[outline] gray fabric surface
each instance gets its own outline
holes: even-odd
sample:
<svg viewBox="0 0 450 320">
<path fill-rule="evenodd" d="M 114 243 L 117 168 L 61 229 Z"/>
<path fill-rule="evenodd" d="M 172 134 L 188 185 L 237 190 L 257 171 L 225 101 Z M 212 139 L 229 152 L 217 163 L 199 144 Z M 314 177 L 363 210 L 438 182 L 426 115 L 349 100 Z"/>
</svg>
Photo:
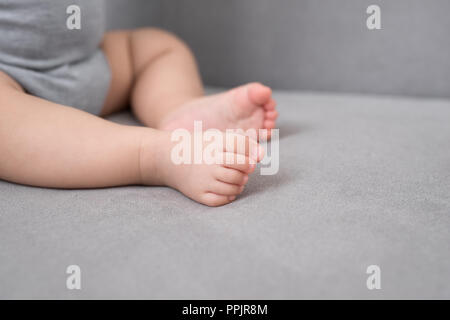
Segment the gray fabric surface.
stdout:
<svg viewBox="0 0 450 320">
<path fill-rule="evenodd" d="M 99 47 L 106 27 L 106 17 L 104 0 L 39 0 L 0 0 L 0 71 L 5 72 L 21 84 L 24 89 L 31 94 L 53 102 L 78 108 L 94 114 L 99 114 L 103 106 L 109 87 L 111 75 L 107 60 Z M 65 12 L 70 5 L 77 5 L 80 10 L 80 29 L 70 30 L 67 25 L 67 19 L 72 16 L 73 11 Z"/>
<path fill-rule="evenodd" d="M 0 298 L 364 298 L 450 298 L 450 116 L 450 101 L 276 92 L 280 111 L 280 172 L 274 176 L 253 175 L 244 194 L 235 203 L 219 208 L 209 208 L 196 203 L 169 188 L 136 186 L 123 188 L 66 191 L 35 188 L 0 182 Z M 82 268 L 82 291 L 69 291 L 65 288 L 66 266 L 76 264 Z M 370 291 L 366 288 L 366 267 L 373 264 L 381 266 L 382 289 Z M 116 122 L 134 123 L 128 113 L 112 117 Z"/>
<path fill-rule="evenodd" d="M 161 26 L 162 10 L 162 4 L 164 0 L 107 0 L 107 29 L 120 29 L 124 28 L 126 29 L 149 26 Z"/>
<path fill-rule="evenodd" d="M 183 38 L 193 49 L 199 61 L 203 77 L 209 85 L 232 86 L 255 80 L 262 81 L 280 89 L 333 91 L 338 92 L 375 93 L 450 98 L 450 44 L 448 33 L 450 29 L 450 0 L 319 0 L 190 0 L 186 1 L 172 0 L 108 0 L 110 27 L 154 25 L 171 30 Z M 381 7 L 382 30 L 369 31 L 366 26 L 366 9 L 374 3 Z"/>
</svg>

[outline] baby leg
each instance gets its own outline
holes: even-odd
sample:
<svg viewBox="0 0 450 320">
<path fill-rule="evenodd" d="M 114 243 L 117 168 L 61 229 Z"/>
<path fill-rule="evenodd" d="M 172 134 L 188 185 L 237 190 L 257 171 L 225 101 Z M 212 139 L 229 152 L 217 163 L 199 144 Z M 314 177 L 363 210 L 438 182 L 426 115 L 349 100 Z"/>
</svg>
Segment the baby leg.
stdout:
<svg viewBox="0 0 450 320">
<path fill-rule="evenodd" d="M 53 103 L 27 94 L 18 83 L 0 71 L 0 179 L 35 186 L 61 188 L 89 188 L 115 186 L 141 183 L 141 176 L 139 164 L 142 136 L 149 136 L 146 140 L 156 148 L 160 132 L 154 129 L 119 125 L 74 108 Z M 159 159 L 149 159 L 155 162 Z M 150 178 L 147 183 L 152 183 Z"/>
<path fill-rule="evenodd" d="M 108 59 L 112 72 L 113 77 L 110 90 L 102 114 L 106 115 L 119 110 L 130 104 L 135 114 L 140 121 L 147 126 L 157 128 L 162 119 L 175 108 L 186 102 L 203 95 L 203 88 L 194 58 L 190 51 L 180 40 L 170 33 L 154 28 L 146 28 L 133 31 L 119 31 L 106 33 L 102 47 Z"/>
<path fill-rule="evenodd" d="M 148 126 L 168 130 L 179 128 L 191 129 L 195 120 L 203 121 L 203 128 L 232 129 L 271 129 L 275 127 L 275 121 L 279 114 L 275 109 L 276 103 L 272 97 L 270 88 L 257 83 L 253 83 L 242 86 L 221 94 L 203 97 L 203 89 L 194 57 L 188 47 L 174 35 L 164 31 L 150 28 L 128 32 L 110 33 L 105 37 L 104 50 L 109 60 L 113 70 L 117 70 L 117 80 L 113 82 L 111 95 L 108 104 L 112 105 L 118 101 L 125 101 L 125 97 L 129 97 L 134 112 L 141 122 Z M 125 88 L 124 90 L 114 89 L 117 87 Z M 113 83 L 122 83 L 116 87 Z"/>
<path fill-rule="evenodd" d="M 231 155 L 241 158 L 234 163 L 200 164 L 186 164 L 176 165 L 172 160 L 172 150 L 174 143 L 169 132 L 143 127 L 136 127 L 119 125 L 71 107 L 60 105 L 26 94 L 17 82 L 0 71 L 0 153 L 0 179 L 35 186 L 59 188 L 90 188 L 116 186 L 134 184 L 157 185 L 166 185 L 177 189 L 192 199 L 210 206 L 222 205 L 233 201 L 243 190 L 248 180 L 248 175 L 255 169 L 249 158 L 259 162 L 262 157 L 258 145 L 245 136 L 245 148 L 226 143 L 217 145 L 219 157 L 224 159 Z M 234 136 L 220 141 L 235 141 Z"/>
</svg>

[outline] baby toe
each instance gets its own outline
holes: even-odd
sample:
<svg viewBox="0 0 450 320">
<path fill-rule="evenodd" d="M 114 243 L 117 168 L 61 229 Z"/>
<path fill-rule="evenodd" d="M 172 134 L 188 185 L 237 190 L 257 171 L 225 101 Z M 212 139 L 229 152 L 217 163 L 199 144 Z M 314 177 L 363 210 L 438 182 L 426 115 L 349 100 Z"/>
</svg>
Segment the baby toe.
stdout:
<svg viewBox="0 0 450 320">
<path fill-rule="evenodd" d="M 272 93 L 272 89 L 260 83 L 252 83 L 248 85 L 248 93 L 250 101 L 255 104 L 260 105 L 264 105 L 268 103 L 271 99 Z"/>
<path fill-rule="evenodd" d="M 275 110 L 277 104 L 275 100 L 272 98 L 264 105 L 264 108 L 266 111 L 270 111 Z"/>
<path fill-rule="evenodd" d="M 227 183 L 238 185 L 243 185 L 247 183 L 248 179 L 248 175 L 240 171 L 233 169 L 223 167 L 219 167 L 216 174 L 216 178 L 220 181 Z"/>
<path fill-rule="evenodd" d="M 245 162 L 237 161 L 231 162 L 233 161 L 228 161 L 224 162 L 223 167 L 225 168 L 234 169 L 240 171 L 245 174 L 249 174 L 253 172 L 255 170 L 256 166 L 255 161 L 251 160 L 247 157 L 245 157 Z"/>
<path fill-rule="evenodd" d="M 221 195 L 228 196 L 234 196 L 240 194 L 243 190 L 243 186 L 239 186 L 234 184 L 225 183 L 218 180 L 216 180 L 211 186 L 210 190 L 214 193 Z"/>
<path fill-rule="evenodd" d="M 264 123 L 264 128 L 267 129 L 274 129 L 275 127 L 275 121 L 273 120 L 265 120 Z"/>
<path fill-rule="evenodd" d="M 277 111 L 273 110 L 274 111 L 267 111 L 265 114 L 265 119 L 267 120 L 271 120 L 275 121 L 278 117 L 278 115 L 279 115 Z"/>
<path fill-rule="evenodd" d="M 249 157 L 255 161 L 252 162 L 257 162 L 262 159 L 261 155 L 264 154 L 263 148 L 258 144 L 257 139 L 257 131 L 254 138 L 242 134 L 230 133 L 226 133 L 224 136 L 224 153 L 231 153 L 225 156 L 241 160 L 245 157 Z"/>
<path fill-rule="evenodd" d="M 230 196 L 220 195 L 213 193 L 209 192 L 204 194 L 203 195 L 200 201 L 200 202 L 208 206 L 212 207 L 216 207 L 225 205 L 236 199 L 236 197 L 234 196 Z"/>
</svg>

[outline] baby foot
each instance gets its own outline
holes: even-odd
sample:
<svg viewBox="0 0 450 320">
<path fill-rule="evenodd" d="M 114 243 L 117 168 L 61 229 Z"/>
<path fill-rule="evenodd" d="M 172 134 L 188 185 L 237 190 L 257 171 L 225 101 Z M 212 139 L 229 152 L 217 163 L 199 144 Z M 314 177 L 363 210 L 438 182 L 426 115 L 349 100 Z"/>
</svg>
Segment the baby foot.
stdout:
<svg viewBox="0 0 450 320">
<path fill-rule="evenodd" d="M 176 164 L 172 161 L 171 154 L 175 143 L 170 140 L 170 136 L 167 132 L 165 139 L 161 140 L 158 159 L 158 166 L 150 168 L 146 165 L 152 161 L 146 161 L 146 157 L 145 143 L 141 159 L 141 174 L 144 184 L 155 184 L 154 182 L 150 183 L 146 183 L 146 176 L 153 176 L 157 171 L 159 178 L 159 184 L 168 186 L 178 190 L 188 197 L 207 206 L 221 206 L 229 203 L 235 200 L 238 195 L 242 193 L 251 173 L 255 170 L 256 163 L 262 160 L 264 152 L 257 142 L 248 137 L 233 133 L 217 133 L 221 135 L 223 143 L 219 145 L 223 151 L 218 152 L 217 159 L 222 159 L 221 162 L 209 164 L 204 163 Z M 211 149 L 211 144 L 217 143 L 217 141 L 212 141 L 208 145 L 204 145 L 203 150 L 207 148 Z M 240 145 L 235 141 L 239 141 L 245 145 Z M 152 157 L 155 158 L 154 152 Z"/>
<path fill-rule="evenodd" d="M 243 129 L 244 131 L 250 129 L 268 129 L 268 138 L 270 138 L 270 129 L 275 128 L 275 122 L 279 114 L 275 109 L 276 103 L 272 96 L 272 92 L 270 88 L 258 83 L 251 83 L 223 93 L 199 98 L 189 102 L 181 106 L 164 119 L 159 127 L 160 129 L 169 131 L 181 128 L 193 130 L 194 121 L 202 121 L 204 129 L 215 128 L 220 130 L 233 129 Z"/>
</svg>

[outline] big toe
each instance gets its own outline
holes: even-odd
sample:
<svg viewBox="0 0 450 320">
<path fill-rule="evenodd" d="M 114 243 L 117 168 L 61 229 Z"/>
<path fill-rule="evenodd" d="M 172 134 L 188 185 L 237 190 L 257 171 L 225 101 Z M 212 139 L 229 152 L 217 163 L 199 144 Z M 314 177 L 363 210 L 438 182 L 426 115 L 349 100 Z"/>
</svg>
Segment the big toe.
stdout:
<svg viewBox="0 0 450 320">
<path fill-rule="evenodd" d="M 247 85 L 248 95 L 249 98 L 252 103 L 259 105 L 263 105 L 267 104 L 270 100 L 272 96 L 272 92 L 271 88 L 259 83 L 252 83 Z"/>
</svg>

